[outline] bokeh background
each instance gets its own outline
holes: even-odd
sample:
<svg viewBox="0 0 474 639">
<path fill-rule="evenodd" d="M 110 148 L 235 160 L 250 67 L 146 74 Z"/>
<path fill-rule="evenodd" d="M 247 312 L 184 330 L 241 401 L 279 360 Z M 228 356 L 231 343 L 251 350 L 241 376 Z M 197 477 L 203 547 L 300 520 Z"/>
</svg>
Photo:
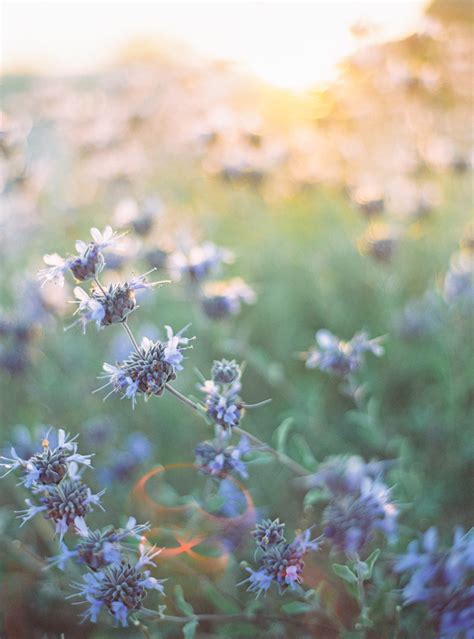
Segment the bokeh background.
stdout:
<svg viewBox="0 0 474 639">
<path fill-rule="evenodd" d="M 422 531 L 435 523 L 447 540 L 454 524 L 472 524 L 473 282 L 472 171 L 473 159 L 472 96 L 472 3 L 436 0 L 431 3 L 362 2 L 171 4 L 6 3 L 3 10 L 1 162 L 0 339 L 1 447 L 29 451 L 47 424 L 80 434 L 81 452 L 95 452 L 92 486 L 107 487 L 106 510 L 95 521 L 105 524 L 133 514 L 153 523 L 152 540 L 172 550 L 160 558 L 159 575 L 182 587 L 196 611 L 230 613 L 250 604 L 252 597 L 234 584 L 244 578 L 238 562 L 253 555 L 249 534 L 256 516 L 281 517 L 292 530 L 318 523 L 318 504 L 307 503 L 288 471 L 264 456 L 250 464 L 247 503 L 217 517 L 179 507 L 205 490 L 205 481 L 193 468 L 195 444 L 209 436 L 205 423 L 168 395 L 136 406 L 94 393 L 103 361 L 118 360 L 129 347 L 119 327 L 62 330 L 71 323 L 73 286 L 40 288 L 36 277 L 44 253 L 69 254 L 76 239 L 87 239 L 91 226 L 128 230 L 121 252 L 111 253 L 103 279 L 111 282 L 158 267 L 157 277 L 176 279 L 169 267 L 174 253 L 209 241 L 233 251 L 235 258 L 200 289 L 182 280 L 143 296 L 129 323 L 137 335 L 160 336 L 166 323 L 178 329 L 189 323 L 196 340 L 175 385 L 184 393 L 197 395 L 195 367 L 207 375 L 215 357 L 246 361 L 243 394 L 249 404 L 271 396 L 272 403 L 248 414 L 245 427 L 312 470 L 328 455 L 345 453 L 392 461 L 390 476 L 401 511 L 401 526 Z M 44 521 L 20 530 L 13 514 L 25 497 L 11 477 L 2 483 L 0 520 L 3 632 L 8 637 L 56 637 L 67 628 L 66 637 L 141 637 L 138 630 L 76 624 L 77 610 L 62 598 L 67 582 L 44 577 L 41 560 L 55 545 Z M 359 410 L 333 377 L 306 369 L 299 354 L 308 350 L 321 327 L 347 339 L 360 329 L 385 337 L 386 356 L 369 360 L 362 376 L 369 395 L 368 412 Z M 207 315 L 202 301 L 225 289 L 230 278 L 242 278 L 256 294 L 228 317 L 216 319 Z M 306 581 L 312 588 L 324 583 L 324 597 L 345 616 L 352 611 L 323 554 L 308 564 Z M 202 637 L 255 636 L 255 628 L 243 623 L 201 626 Z M 153 467 L 183 463 L 149 482 L 147 497 L 132 488 Z M 302 617 L 295 621 L 296 636 L 335 636 Z M 283 602 L 276 596 L 261 603 L 278 618 Z M 164 625 L 159 636 L 180 637 L 180 628 Z M 399 636 L 420 636 L 407 620 Z M 283 637 L 286 629 L 276 621 L 269 636 Z M 166 602 L 170 612 L 177 606 L 171 596 Z"/>
</svg>

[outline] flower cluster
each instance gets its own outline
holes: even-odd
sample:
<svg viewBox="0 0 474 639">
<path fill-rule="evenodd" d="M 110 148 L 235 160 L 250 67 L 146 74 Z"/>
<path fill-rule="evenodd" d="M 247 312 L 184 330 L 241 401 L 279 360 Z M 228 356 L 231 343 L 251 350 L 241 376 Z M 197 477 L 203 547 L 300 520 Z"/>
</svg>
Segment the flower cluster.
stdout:
<svg viewBox="0 0 474 639">
<path fill-rule="evenodd" d="M 81 287 L 75 287 L 74 292 L 78 306 L 76 313 L 81 317 L 73 325 L 81 322 L 84 332 L 89 322 L 94 321 L 99 329 L 106 326 L 116 323 L 124 322 L 127 318 L 137 307 L 137 302 L 135 292 L 139 290 L 149 289 L 162 284 L 162 282 L 149 282 L 146 278 L 148 273 L 134 278 L 122 284 L 111 284 L 105 289 L 94 287 L 89 295 Z"/>
<path fill-rule="evenodd" d="M 322 371 L 327 371 L 333 374 L 341 377 L 345 377 L 357 371 L 363 366 L 365 353 L 369 352 L 379 357 L 384 354 L 384 350 L 380 343 L 382 339 L 381 337 L 370 339 L 364 331 L 355 334 L 350 341 L 344 341 L 335 336 L 327 330 L 322 329 L 316 332 L 317 347 L 312 347 L 306 355 L 306 364 L 307 368 L 318 368 Z"/>
<path fill-rule="evenodd" d="M 122 627 L 127 627 L 130 615 L 137 612 L 152 614 L 154 612 L 144 607 L 144 601 L 148 590 L 157 590 L 160 594 L 164 594 L 163 581 L 151 576 L 149 570 L 142 570 L 146 565 L 155 566 L 153 559 L 160 551 L 153 548 L 146 552 L 142 545 L 139 560 L 132 564 L 128 558 L 122 557 L 119 561 L 114 561 L 101 570 L 90 572 L 84 575 L 82 582 L 74 582 L 74 586 L 78 591 L 72 597 L 81 597 L 89 607 L 82 615 L 84 620 L 90 619 L 92 622 L 96 622 L 102 609 L 107 610 Z"/>
<path fill-rule="evenodd" d="M 160 396 L 165 389 L 167 384 L 176 378 L 176 372 L 182 369 L 181 363 L 184 357 L 182 353 L 183 348 L 187 348 L 192 338 L 186 338 L 182 336 L 187 326 L 175 335 L 170 327 L 166 325 L 167 341 L 153 340 L 144 337 L 136 350 L 131 352 L 125 360 L 114 365 L 104 363 L 103 368 L 105 374 L 101 377 L 109 380 L 102 388 L 113 386 L 109 394 L 116 393 L 132 400 L 132 405 L 135 406 L 138 395 L 142 394 L 146 401 L 152 396 Z"/>
<path fill-rule="evenodd" d="M 224 431 L 228 431 L 239 425 L 244 409 L 243 403 L 239 395 L 241 388 L 240 377 L 241 379 L 241 368 L 236 366 L 235 362 L 231 362 L 231 368 L 232 372 L 228 372 L 230 363 L 225 360 L 219 362 L 214 362 L 212 370 L 212 380 L 206 380 L 197 387 L 205 394 L 205 407 L 207 415 L 215 424 L 221 427 Z"/>
<path fill-rule="evenodd" d="M 206 242 L 201 245 L 194 246 L 188 251 L 176 251 L 170 256 L 169 265 L 172 275 L 176 279 L 184 278 L 193 283 L 200 282 L 208 277 L 219 268 L 221 264 L 233 261 L 233 254 L 226 249 L 220 248 L 210 242 Z"/>
<path fill-rule="evenodd" d="M 208 318 L 216 320 L 222 319 L 239 314 L 242 304 L 253 304 L 256 300 L 256 295 L 253 289 L 240 278 L 233 278 L 226 281 L 212 282 L 204 286 L 202 291 L 201 300 L 202 309 Z"/>
<path fill-rule="evenodd" d="M 329 502 L 323 513 L 324 536 L 336 551 L 354 557 L 363 551 L 370 543 L 377 532 L 381 532 L 391 541 L 396 536 L 398 510 L 391 500 L 390 490 L 383 482 L 381 478 L 383 467 L 378 463 L 365 464 L 359 457 L 340 458 L 336 457 L 323 464 L 318 472 L 312 476 L 312 484 L 324 487 L 328 492 Z"/>
<path fill-rule="evenodd" d="M 247 567 L 246 569 L 250 576 L 242 583 L 248 583 L 248 590 L 257 593 L 257 598 L 262 592 L 266 593 L 274 582 L 277 586 L 279 593 L 283 594 L 287 589 L 294 590 L 298 589 L 303 580 L 304 558 L 308 551 L 313 551 L 319 548 L 318 540 L 311 540 L 311 530 L 308 529 L 297 535 L 290 544 L 284 536 L 284 524 L 280 523 L 279 519 L 273 520 L 266 520 L 258 524 L 253 534 L 256 541 L 257 547 L 255 555 L 259 565 L 257 570 Z"/>
<path fill-rule="evenodd" d="M 411 542 L 405 555 L 399 557 L 395 565 L 396 572 L 408 575 L 409 579 L 403 589 L 403 599 L 406 604 L 421 603 L 426 607 L 434 623 L 439 637 L 443 639 L 454 639 L 458 637 L 471 637 L 474 624 L 474 587 L 472 583 L 472 575 L 474 568 L 474 529 L 465 535 L 462 529 L 456 529 L 452 546 L 446 549 L 439 548 L 437 529 L 431 528 L 424 534 L 421 544 L 416 540 Z"/>
<path fill-rule="evenodd" d="M 226 439 L 221 437 L 213 441 L 205 441 L 198 444 L 195 449 L 196 460 L 195 463 L 200 472 L 204 474 L 223 479 L 233 472 L 239 475 L 242 479 L 246 479 L 248 475 L 246 464 L 241 458 L 250 451 L 250 447 L 247 437 L 242 437 L 237 446 L 226 446 Z"/>
<path fill-rule="evenodd" d="M 92 242 L 88 243 L 78 240 L 75 246 L 78 254 L 67 258 L 63 258 L 56 253 L 45 255 L 44 260 L 48 267 L 39 271 L 38 275 L 43 284 L 50 282 L 54 282 L 62 286 L 64 285 L 64 276 L 67 271 L 71 271 L 74 278 L 78 281 L 83 281 L 94 279 L 103 270 L 105 263 L 103 254 L 103 250 L 114 245 L 120 236 L 116 235 L 110 226 L 107 226 L 102 234 L 97 228 L 91 228 Z"/>
</svg>

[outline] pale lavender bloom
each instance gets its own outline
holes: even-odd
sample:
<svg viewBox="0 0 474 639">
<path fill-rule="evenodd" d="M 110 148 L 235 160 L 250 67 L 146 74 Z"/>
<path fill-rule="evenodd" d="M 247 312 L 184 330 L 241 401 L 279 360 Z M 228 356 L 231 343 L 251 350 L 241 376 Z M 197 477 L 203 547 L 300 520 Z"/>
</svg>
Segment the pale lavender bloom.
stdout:
<svg viewBox="0 0 474 639">
<path fill-rule="evenodd" d="M 222 264 L 233 260 L 233 254 L 226 249 L 220 248 L 210 242 L 206 242 L 201 245 L 197 245 L 193 247 L 187 252 L 181 251 L 177 251 L 172 254 L 169 259 L 169 267 L 173 277 L 177 279 L 186 278 L 192 282 L 199 282 L 206 278 Z"/>
<path fill-rule="evenodd" d="M 237 446 L 226 446 L 224 440 L 218 439 L 214 442 L 208 441 L 202 442 L 196 446 L 195 450 L 196 460 L 196 466 L 202 473 L 223 479 L 232 472 L 235 472 L 245 480 L 248 476 L 246 465 L 241 458 L 250 451 L 250 447 L 247 437 L 242 437 Z"/>
<path fill-rule="evenodd" d="M 306 355 L 306 364 L 307 368 L 318 368 L 323 371 L 328 371 L 334 374 L 344 377 L 359 370 L 364 363 L 364 356 L 366 352 L 370 352 L 379 357 L 384 354 L 384 350 L 380 343 L 383 338 L 381 337 L 369 339 L 367 333 L 363 331 L 355 334 L 351 340 L 347 342 L 341 340 L 326 329 L 322 329 L 316 332 L 316 339 L 318 346 L 310 349 Z"/>
<path fill-rule="evenodd" d="M 472 584 L 472 572 L 474 568 L 474 529 L 465 534 L 461 527 L 455 530 L 453 544 L 444 550 L 440 548 L 436 528 L 430 528 L 424 535 L 420 544 L 416 539 L 409 544 L 406 554 L 399 557 L 395 565 L 395 571 L 410 576 L 403 590 L 403 597 L 405 604 L 421 603 L 426 607 L 441 639 L 455 639 L 462 636 L 471 639 L 474 635 L 474 588 Z"/>
<path fill-rule="evenodd" d="M 319 540 L 311 538 L 311 528 L 295 536 L 293 542 L 288 543 L 283 535 L 284 525 L 277 519 L 273 521 L 267 520 L 258 525 L 253 534 L 257 544 L 256 556 L 259 566 L 257 570 L 246 568 L 250 575 L 243 583 L 249 583 L 248 590 L 257 593 L 257 597 L 263 592 L 267 592 L 273 582 L 277 584 L 279 595 L 289 590 L 294 590 L 298 589 L 303 580 L 304 558 L 309 551 L 315 551 L 319 549 Z"/>
<path fill-rule="evenodd" d="M 42 443 L 43 450 L 33 455 L 28 459 L 21 459 L 17 454 L 14 448 L 11 449 L 12 458 L 0 457 L 0 463 L 6 470 L 2 477 L 19 468 L 23 468 L 24 476 L 20 482 L 28 488 L 38 485 L 57 484 L 74 469 L 74 465 L 81 464 L 87 466 L 91 466 L 90 455 L 82 455 L 77 452 L 77 436 L 70 439 L 63 429 L 58 429 L 57 445 L 51 449 L 48 437 L 48 433 Z"/>
<path fill-rule="evenodd" d="M 58 565 L 63 571 L 67 561 L 72 560 L 81 565 L 86 565 L 93 571 L 99 570 L 112 563 L 120 562 L 123 552 L 128 550 L 128 546 L 124 543 L 127 538 L 140 539 L 143 532 L 149 530 L 149 524 L 138 525 L 133 517 L 129 518 L 125 527 L 116 529 L 110 526 L 92 531 L 87 525 L 83 517 L 76 517 L 74 524 L 75 532 L 80 538 L 72 551 L 62 542 L 61 547 L 61 552 L 58 556 L 48 560 L 51 565 Z"/>
<path fill-rule="evenodd" d="M 150 576 L 150 570 L 143 570 L 144 566 L 150 565 L 154 566 L 153 558 L 160 553 L 154 548 L 145 553 L 142 547 L 140 558 L 134 565 L 123 559 L 119 562 L 114 563 L 95 573 L 89 573 L 84 576 L 82 582 L 77 582 L 73 584 L 79 592 L 72 596 L 82 597 L 85 603 L 89 606 L 82 616 L 84 620 L 89 620 L 95 623 L 100 613 L 103 609 L 109 612 L 118 624 L 127 627 L 130 613 L 151 612 L 144 607 L 144 600 L 147 594 L 147 590 L 157 590 L 160 594 L 164 594 L 163 581 Z"/>
<path fill-rule="evenodd" d="M 240 382 L 236 380 L 231 384 L 216 384 L 214 381 L 208 380 L 199 386 L 199 389 L 206 395 L 205 404 L 207 414 L 212 421 L 226 430 L 239 425 L 243 410 L 243 405 L 239 395 L 241 388 Z"/>
<path fill-rule="evenodd" d="M 186 327 L 174 336 L 171 327 L 166 326 L 168 340 L 163 342 L 158 340 L 153 341 L 144 336 L 139 348 L 139 352 L 132 351 L 127 359 L 115 366 L 106 363 L 102 366 L 106 374 L 101 376 L 109 380 L 102 388 L 112 385 L 112 389 L 107 397 L 111 394 L 116 392 L 127 398 L 132 399 L 132 405 L 135 406 L 137 395 L 143 394 L 146 402 L 153 395 L 160 396 L 166 388 L 166 384 L 175 379 L 177 370 L 182 370 L 181 363 L 183 359 L 182 350 L 189 347 L 189 342 L 194 338 L 185 338 L 181 336 Z"/>
<path fill-rule="evenodd" d="M 74 525 L 77 517 L 85 517 L 92 509 L 94 505 L 101 507 L 100 500 L 105 491 L 93 494 L 89 487 L 79 479 L 64 479 L 58 485 L 50 484 L 42 487 L 42 495 L 39 499 L 40 505 L 35 505 L 29 500 L 24 500 L 28 507 L 18 513 L 22 521 L 22 525 L 40 512 L 45 512 L 45 519 L 51 519 L 54 523 L 56 531 L 62 538 L 70 526 Z"/>
<path fill-rule="evenodd" d="M 211 319 L 223 319 L 232 315 L 236 315 L 240 312 L 242 303 L 249 304 L 255 303 L 257 298 L 253 289 L 240 278 L 234 278 L 230 280 L 218 282 L 212 282 L 205 286 L 202 293 L 201 300 L 202 307 L 206 315 Z"/>
<path fill-rule="evenodd" d="M 62 286 L 64 285 L 64 275 L 69 270 L 71 271 L 76 280 L 82 281 L 94 278 L 101 272 L 104 266 L 105 262 L 102 251 L 107 248 L 114 245 L 120 236 L 116 235 L 110 226 L 107 226 L 102 234 L 97 228 L 91 228 L 92 242 L 88 243 L 78 240 L 75 245 L 78 255 L 68 257 L 64 259 L 56 253 L 44 255 L 44 260 L 48 267 L 39 271 L 38 275 L 39 279 L 43 281 L 43 285 L 49 282 L 53 282 Z"/>
</svg>

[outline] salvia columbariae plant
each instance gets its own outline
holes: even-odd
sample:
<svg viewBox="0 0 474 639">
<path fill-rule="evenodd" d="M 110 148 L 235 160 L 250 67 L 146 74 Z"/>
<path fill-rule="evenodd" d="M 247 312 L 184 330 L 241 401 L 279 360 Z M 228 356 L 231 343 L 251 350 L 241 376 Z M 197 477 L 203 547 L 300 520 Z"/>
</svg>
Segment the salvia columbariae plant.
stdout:
<svg viewBox="0 0 474 639">
<path fill-rule="evenodd" d="M 278 519 L 262 519 L 248 537 L 255 539 L 254 568 L 243 562 L 247 577 L 241 583 L 258 597 L 272 589 L 281 596 L 290 593 L 300 598 L 297 614 L 312 612 L 342 636 L 345 629 L 330 609 L 325 609 L 314 591 L 305 590 L 305 560 L 327 545 L 330 555 L 342 558 L 344 564 L 333 563 L 334 573 L 343 580 L 361 609 L 353 630 L 364 633 L 373 626 L 370 600 L 382 596 L 368 586 L 381 550 L 373 545 L 395 545 L 399 535 L 398 518 L 401 509 L 384 477 L 391 462 L 366 461 L 356 456 L 335 456 L 310 470 L 287 455 L 280 446 L 276 449 L 241 427 L 248 410 L 268 403 L 248 404 L 242 398 L 244 367 L 233 360 L 220 359 L 212 364 L 209 380 L 200 374 L 200 401 L 187 396 L 173 386 L 194 338 L 185 336 L 188 326 L 176 333 L 167 325 L 164 338 L 136 340 L 127 319 L 138 308 L 136 292 L 164 284 L 148 280 L 151 271 L 121 283 L 102 284 L 99 277 L 107 262 L 104 252 L 120 238 L 108 226 L 103 233 L 91 228 L 92 242 L 76 242 L 77 255 L 62 258 L 56 254 L 44 256 L 49 267 L 39 272 L 41 281 L 62 284 L 67 273 L 83 285 L 74 288 L 77 318 L 73 325 L 95 323 L 99 330 L 120 323 L 131 344 L 129 355 L 115 362 L 103 364 L 105 398 L 116 395 L 136 406 L 139 398 L 158 398 L 167 392 L 202 417 L 213 431 L 213 436 L 195 445 L 195 469 L 218 487 L 217 495 L 225 496 L 228 511 L 234 482 L 249 478 L 252 463 L 268 454 L 296 476 L 295 484 L 306 492 L 305 505 L 322 504 L 319 517 L 290 541 L 285 537 L 285 524 Z M 104 612 L 119 626 L 134 625 L 150 638 L 144 619 L 182 624 L 186 639 L 192 638 L 201 619 L 217 623 L 240 619 L 263 622 L 266 617 L 252 611 L 226 615 L 198 614 L 179 596 L 185 616 L 164 615 L 164 605 L 155 606 L 151 591 L 164 596 L 164 581 L 150 574 L 159 566 L 159 550 L 145 540 L 150 524 L 138 524 L 131 516 L 122 527 L 109 525 L 97 528 L 88 522 L 95 507 L 102 508 L 103 489 L 95 494 L 82 478 L 93 456 L 78 453 L 77 438 L 49 429 L 37 451 L 30 438 L 18 431 L 18 445 L 0 459 L 5 476 L 18 470 L 20 486 L 30 492 L 26 509 L 18 512 L 23 524 L 39 514 L 52 523 L 59 540 L 59 552 L 48 560 L 48 568 L 66 571 L 71 564 L 83 573 L 71 582 L 71 598 L 82 607 L 82 619 L 95 623 Z M 400 605 L 421 604 L 426 610 L 440 639 L 474 638 L 474 593 L 471 579 L 474 566 L 473 536 L 457 529 L 452 547 L 440 551 L 435 530 L 430 528 L 420 544 L 412 541 L 405 555 L 388 554 L 383 569 L 401 577 Z M 187 251 L 176 252 L 168 259 L 171 272 L 196 290 L 207 315 L 215 319 L 238 313 L 242 301 L 255 302 L 254 292 L 240 279 L 201 285 L 232 257 L 231 253 L 208 242 Z M 360 396 L 360 389 L 353 376 L 363 370 L 366 353 L 383 356 L 382 338 L 371 339 L 361 331 L 345 342 L 323 328 L 316 333 L 317 345 L 304 354 L 307 368 L 318 368 L 342 379 L 355 399 Z M 454 267 L 445 280 L 445 297 L 451 299 L 466 292 L 455 280 Z M 146 235 L 155 215 L 144 210 L 136 219 L 136 232 Z M 134 432 L 129 438 L 137 437 L 138 464 L 149 458 L 142 450 L 150 451 L 150 442 Z"/>
</svg>

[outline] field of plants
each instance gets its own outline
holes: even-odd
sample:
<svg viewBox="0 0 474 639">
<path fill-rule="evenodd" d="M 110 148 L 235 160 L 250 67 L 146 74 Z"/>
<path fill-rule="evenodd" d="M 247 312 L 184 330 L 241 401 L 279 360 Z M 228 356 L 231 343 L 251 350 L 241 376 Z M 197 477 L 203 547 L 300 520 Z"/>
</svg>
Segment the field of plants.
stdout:
<svg viewBox="0 0 474 639">
<path fill-rule="evenodd" d="M 93 75 L 62 77 L 19 75 L 2 77 L 0 309 L 0 531 L 1 637 L 8 639 L 269 637 L 470 639 L 474 637 L 473 437 L 472 432 L 474 272 L 472 82 L 473 42 L 470 24 L 427 17 L 416 34 L 400 41 L 366 46 L 342 65 L 339 81 L 303 96 L 290 95 L 216 63 L 141 52 Z"/>
</svg>

